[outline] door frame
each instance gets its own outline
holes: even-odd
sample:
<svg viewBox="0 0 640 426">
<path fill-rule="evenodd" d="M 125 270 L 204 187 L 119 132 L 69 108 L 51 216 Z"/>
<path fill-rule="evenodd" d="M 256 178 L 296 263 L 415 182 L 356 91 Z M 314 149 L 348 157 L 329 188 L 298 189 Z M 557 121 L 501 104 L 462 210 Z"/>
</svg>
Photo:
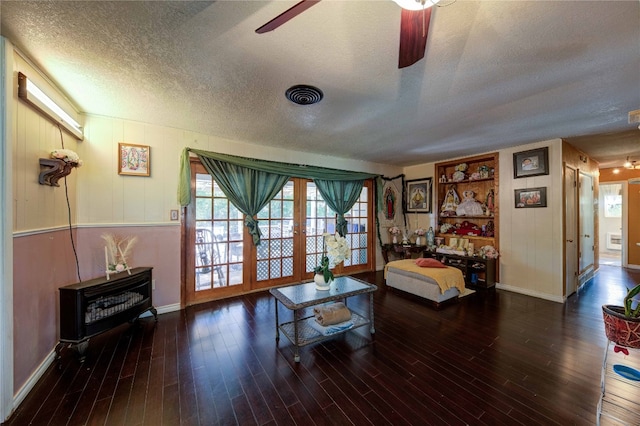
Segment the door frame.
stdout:
<svg viewBox="0 0 640 426">
<path fill-rule="evenodd" d="M 563 181 L 564 201 L 563 206 L 564 228 L 564 236 L 563 251 L 564 249 L 563 276 L 563 290 L 565 299 L 572 294 L 578 289 L 578 272 L 579 267 L 578 250 L 578 242 L 577 240 L 579 231 L 578 224 L 578 216 L 579 212 L 578 201 L 578 169 L 568 166 L 565 161 L 564 166 Z M 574 210 L 575 215 L 572 218 L 567 215 L 567 201 L 572 197 Z M 573 185 L 568 188 L 567 175 L 569 169 L 573 174 Z M 569 269 L 571 262 L 574 266 L 573 274 L 573 283 L 568 282 L 568 277 L 571 272 Z M 567 230 L 571 223 L 573 224 L 573 239 L 569 242 L 570 236 Z"/>
<path fill-rule="evenodd" d="M 616 181 L 608 181 L 599 183 L 599 186 L 605 185 L 616 184 L 621 185 L 622 195 L 622 206 L 621 229 L 621 235 L 622 239 L 621 244 L 622 247 L 621 252 L 621 267 L 628 267 L 628 218 L 628 193 L 629 189 L 628 184 L 628 180 L 620 180 Z M 604 244 L 601 240 L 599 244 Z M 601 192 L 599 191 L 599 197 Z"/>
</svg>

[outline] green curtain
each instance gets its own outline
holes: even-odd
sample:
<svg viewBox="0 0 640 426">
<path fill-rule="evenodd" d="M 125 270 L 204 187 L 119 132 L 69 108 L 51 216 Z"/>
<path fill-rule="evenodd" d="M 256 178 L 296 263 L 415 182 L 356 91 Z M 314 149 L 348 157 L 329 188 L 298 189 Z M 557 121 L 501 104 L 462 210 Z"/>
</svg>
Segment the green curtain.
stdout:
<svg viewBox="0 0 640 426">
<path fill-rule="evenodd" d="M 330 181 L 353 181 L 364 180 L 378 176 L 377 174 L 349 171 L 312 166 L 247 158 L 243 157 L 188 148 L 184 148 L 181 155 L 180 174 L 180 179 L 178 191 L 178 199 L 181 206 L 187 206 L 191 200 L 191 191 L 190 187 L 191 177 L 189 161 L 189 152 L 192 152 L 198 156 L 201 161 L 205 158 L 221 161 L 255 170 L 291 177 L 298 177 L 312 179 L 314 180 L 319 179 Z"/>
<path fill-rule="evenodd" d="M 343 237 L 348 233 L 348 224 L 344 216 L 352 207 L 358 199 L 362 190 L 364 184 L 364 180 L 350 181 L 334 181 L 319 179 L 315 179 L 314 181 L 318 190 L 325 201 L 338 215 L 336 229 L 339 234 Z"/>
<path fill-rule="evenodd" d="M 229 200 L 245 215 L 245 225 L 248 229 L 256 246 L 260 244 L 261 233 L 255 217 L 266 204 L 277 195 L 287 182 L 289 177 L 285 175 L 281 175 L 253 169 L 206 157 L 201 157 L 202 163 L 209 173 L 213 177 Z"/>
</svg>

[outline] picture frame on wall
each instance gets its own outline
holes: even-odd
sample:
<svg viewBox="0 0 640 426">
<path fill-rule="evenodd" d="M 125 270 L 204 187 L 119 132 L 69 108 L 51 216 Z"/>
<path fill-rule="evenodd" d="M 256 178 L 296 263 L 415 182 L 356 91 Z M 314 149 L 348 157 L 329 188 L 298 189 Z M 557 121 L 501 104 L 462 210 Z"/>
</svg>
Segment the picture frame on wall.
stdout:
<svg viewBox="0 0 640 426">
<path fill-rule="evenodd" d="M 410 180 L 405 181 L 405 211 L 408 213 L 431 213 L 432 187 L 432 177 L 427 178 Z"/>
<path fill-rule="evenodd" d="M 547 207 L 546 187 L 536 187 L 538 188 L 514 189 L 515 201 L 515 208 L 528 208 Z"/>
<path fill-rule="evenodd" d="M 145 176 L 150 176 L 150 147 L 146 145 L 142 145 L 123 143 L 118 143 L 118 175 Z"/>
<path fill-rule="evenodd" d="M 514 153 L 513 156 L 514 178 L 519 178 L 543 175 L 549 175 L 549 168 L 548 147 L 541 148 Z"/>
</svg>

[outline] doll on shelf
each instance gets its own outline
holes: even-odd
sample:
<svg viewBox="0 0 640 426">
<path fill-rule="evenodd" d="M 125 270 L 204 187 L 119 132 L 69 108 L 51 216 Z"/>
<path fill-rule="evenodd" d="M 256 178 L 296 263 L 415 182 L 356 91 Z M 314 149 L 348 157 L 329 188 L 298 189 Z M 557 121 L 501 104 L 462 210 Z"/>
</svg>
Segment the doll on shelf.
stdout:
<svg viewBox="0 0 640 426">
<path fill-rule="evenodd" d="M 463 192 L 463 200 L 456 209 L 456 214 L 459 216 L 483 216 L 483 208 L 481 203 L 477 201 L 474 197 L 475 193 L 471 190 L 467 190 Z"/>
</svg>

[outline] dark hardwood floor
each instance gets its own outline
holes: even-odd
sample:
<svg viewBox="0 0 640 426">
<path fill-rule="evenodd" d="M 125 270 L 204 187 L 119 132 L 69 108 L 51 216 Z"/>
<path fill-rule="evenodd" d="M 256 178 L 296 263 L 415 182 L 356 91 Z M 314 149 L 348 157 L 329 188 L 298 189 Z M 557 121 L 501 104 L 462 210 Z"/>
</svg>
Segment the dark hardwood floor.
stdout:
<svg viewBox="0 0 640 426">
<path fill-rule="evenodd" d="M 60 371 L 52 365 L 6 425 L 81 425 L 85 424 L 128 425 L 281 425 L 368 425 L 466 425 L 551 425 L 595 425 L 605 338 L 601 310 L 601 304 L 620 304 L 626 286 L 640 282 L 640 272 L 604 265 L 596 276 L 564 305 L 504 291 L 478 292 L 438 311 L 418 299 L 383 287 L 381 272 L 358 276 L 381 287 L 375 294 L 375 339 L 371 340 L 366 327 L 301 349 L 301 363 L 293 363 L 293 348 L 285 337 L 275 344 L 274 299 L 266 292 L 203 304 L 178 312 L 160 315 L 157 323 L 146 317 L 130 328 L 127 324 L 91 340 L 86 363 L 79 365 L 72 351 L 64 351 Z M 365 311 L 368 297 L 357 295 L 352 305 Z M 291 314 L 282 307 L 280 317 Z"/>
</svg>

